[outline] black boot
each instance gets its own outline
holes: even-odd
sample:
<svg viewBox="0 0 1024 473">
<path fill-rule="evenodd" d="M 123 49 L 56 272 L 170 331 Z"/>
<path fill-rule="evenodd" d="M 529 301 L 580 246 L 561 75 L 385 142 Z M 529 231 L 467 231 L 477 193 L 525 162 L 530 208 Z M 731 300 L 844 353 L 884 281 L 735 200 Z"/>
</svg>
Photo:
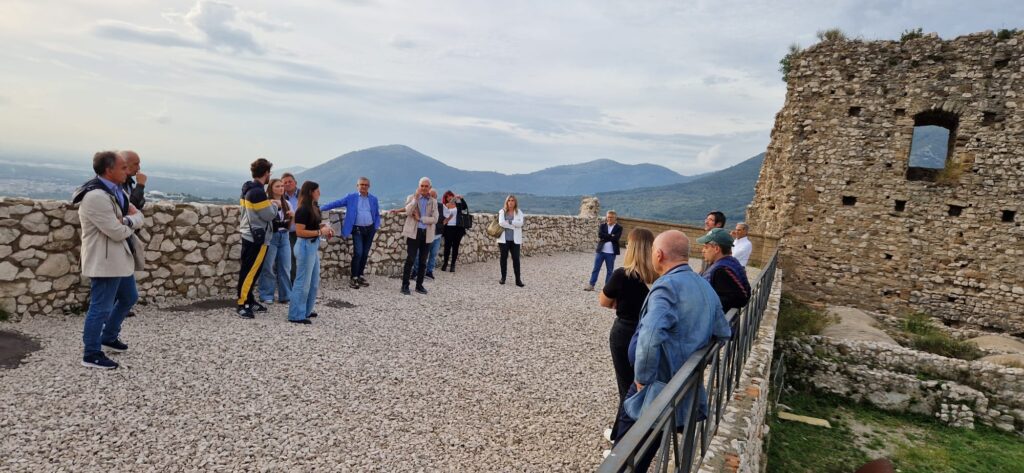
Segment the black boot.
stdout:
<svg viewBox="0 0 1024 473">
<path fill-rule="evenodd" d="M 448 262 L 446 259 L 441 266 L 441 271 L 447 271 L 448 269 Z"/>
<path fill-rule="evenodd" d="M 455 260 L 452 260 L 452 262 L 450 268 L 450 272 L 454 273 L 456 265 Z"/>
</svg>

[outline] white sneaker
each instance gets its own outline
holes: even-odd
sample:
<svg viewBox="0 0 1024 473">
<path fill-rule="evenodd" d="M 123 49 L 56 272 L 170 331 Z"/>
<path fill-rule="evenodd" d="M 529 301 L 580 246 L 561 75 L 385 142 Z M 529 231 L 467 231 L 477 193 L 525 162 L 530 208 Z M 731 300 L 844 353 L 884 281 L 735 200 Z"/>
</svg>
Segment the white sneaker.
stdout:
<svg viewBox="0 0 1024 473">
<path fill-rule="evenodd" d="M 602 454 L 602 458 L 606 459 L 611 454 L 612 450 L 608 449 L 604 449 Z"/>
<path fill-rule="evenodd" d="M 612 441 L 612 434 L 613 432 L 611 428 L 606 428 L 603 433 L 606 440 L 610 442 Z"/>
<path fill-rule="evenodd" d="M 586 291 L 594 291 L 594 286 L 589 284 L 585 284 L 584 289 Z"/>
</svg>

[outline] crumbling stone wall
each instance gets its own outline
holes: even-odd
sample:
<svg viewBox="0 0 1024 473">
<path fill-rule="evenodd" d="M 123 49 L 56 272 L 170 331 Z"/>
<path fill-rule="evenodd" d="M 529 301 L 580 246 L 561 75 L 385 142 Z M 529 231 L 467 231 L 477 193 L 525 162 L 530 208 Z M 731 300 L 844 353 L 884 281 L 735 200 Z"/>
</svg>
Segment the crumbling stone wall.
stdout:
<svg viewBox="0 0 1024 473">
<path fill-rule="evenodd" d="M 0 308 L 15 319 L 57 313 L 80 313 L 87 308 L 89 283 L 80 273 L 80 225 L 76 206 L 64 201 L 0 198 Z M 235 294 L 239 268 L 240 242 L 237 205 L 179 204 L 159 202 L 147 204 L 144 210 L 146 225 L 138 233 L 146 249 L 146 268 L 136 274 L 141 302 L 160 305 L 213 296 L 231 297 Z M 591 251 L 598 219 L 562 216 L 526 216 L 523 254 L 527 256 L 564 251 Z M 405 216 L 384 212 L 380 232 L 376 235 L 366 273 L 391 276 L 400 274 L 406 253 L 405 239 L 400 235 Z M 493 214 L 474 214 L 474 226 L 462 241 L 459 261 L 463 264 L 497 258 L 499 246 L 484 232 L 488 223 L 497 217 Z M 322 274 L 326 279 L 348 277 L 352 251 L 351 239 L 336 238 L 322 244 Z"/>
<path fill-rule="evenodd" d="M 977 422 L 1005 431 L 1024 434 L 1024 369 L 1000 366 L 980 360 L 970 361 L 948 358 L 895 345 L 863 341 L 837 340 L 821 336 L 812 336 L 799 339 L 781 341 L 779 347 L 786 355 L 788 379 L 820 391 L 871 404 L 883 409 L 899 412 L 913 412 L 933 416 L 941 422 L 958 427 L 973 428 Z"/>
<path fill-rule="evenodd" d="M 924 311 L 944 320 L 1024 334 L 1024 110 L 1024 32 L 1002 39 L 987 31 L 944 41 L 933 35 L 906 41 L 823 41 L 793 58 L 784 108 L 778 114 L 748 219 L 753 231 L 781 239 L 782 265 L 787 271 L 787 287 L 800 298 L 893 312 L 909 308 Z M 947 176 L 937 181 L 907 180 L 908 160 L 916 117 L 923 113 L 956 117 Z"/>
</svg>

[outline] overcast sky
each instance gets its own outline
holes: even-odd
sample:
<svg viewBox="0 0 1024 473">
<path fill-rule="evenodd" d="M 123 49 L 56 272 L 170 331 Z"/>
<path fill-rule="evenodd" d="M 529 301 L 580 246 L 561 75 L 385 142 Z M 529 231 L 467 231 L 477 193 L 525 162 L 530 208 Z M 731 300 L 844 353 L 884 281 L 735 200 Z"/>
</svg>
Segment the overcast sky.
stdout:
<svg viewBox="0 0 1024 473">
<path fill-rule="evenodd" d="M 852 37 L 896 40 L 904 29 L 920 27 L 946 38 L 983 30 L 1022 27 L 1023 1 L 790 1 L 414 0 L 167 1 L 163 0 L 0 0 L 0 149 L 56 151 L 89 158 L 98 149 L 135 148 L 146 161 L 244 169 L 254 157 L 267 157 L 279 167 L 318 164 L 349 151 L 385 144 L 404 144 L 462 169 L 527 172 L 555 165 L 607 158 L 629 163 L 652 162 L 688 175 L 726 167 L 765 150 L 775 114 L 783 104 L 785 88 L 776 69 L 789 44 L 812 45 L 817 30 L 838 26 Z"/>
</svg>

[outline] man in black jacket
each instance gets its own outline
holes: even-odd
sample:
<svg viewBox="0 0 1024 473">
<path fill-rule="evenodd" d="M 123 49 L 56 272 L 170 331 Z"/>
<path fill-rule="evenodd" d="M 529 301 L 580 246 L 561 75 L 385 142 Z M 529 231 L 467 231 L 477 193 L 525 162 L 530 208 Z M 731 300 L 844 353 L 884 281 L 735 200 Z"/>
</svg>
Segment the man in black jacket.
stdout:
<svg viewBox="0 0 1024 473">
<path fill-rule="evenodd" d="M 622 227 L 617 224 L 617 215 L 615 211 L 611 210 L 606 213 L 606 223 L 599 224 L 598 235 L 599 241 L 597 245 L 593 268 L 589 282 L 584 289 L 587 291 L 593 291 L 603 262 L 606 268 L 605 284 L 611 276 L 614 266 L 615 258 L 620 252 L 620 240 L 622 233 Z"/>
<path fill-rule="evenodd" d="M 142 210 L 145 202 L 144 192 L 147 180 L 147 176 L 140 171 L 140 158 L 138 154 L 131 150 L 123 150 L 118 152 L 121 158 L 126 160 L 128 167 L 128 176 L 123 186 L 126 192 L 129 196 L 129 200 L 138 210 Z"/>
</svg>

